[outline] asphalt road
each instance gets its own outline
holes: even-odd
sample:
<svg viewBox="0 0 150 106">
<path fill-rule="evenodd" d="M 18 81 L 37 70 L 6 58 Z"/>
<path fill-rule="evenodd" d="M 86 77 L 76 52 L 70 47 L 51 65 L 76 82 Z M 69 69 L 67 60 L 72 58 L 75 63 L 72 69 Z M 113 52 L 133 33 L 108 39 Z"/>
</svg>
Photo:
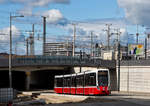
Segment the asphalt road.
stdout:
<svg viewBox="0 0 150 106">
<path fill-rule="evenodd" d="M 114 93 L 109 96 L 87 96 L 87 99 L 83 99 L 85 100 L 77 103 L 64 103 L 56 104 L 40 105 L 43 106 L 150 106 L 150 94 L 146 94 L 145 92 L 145 94 L 141 93 L 141 94 L 134 93 L 130 94 L 126 93 L 122 94 L 123 93 L 116 93 L 118 92 Z M 52 98 L 55 96 L 61 97 L 62 98 L 66 97 L 70 98 L 74 99 L 72 98 L 77 98 L 81 99 L 85 97 L 86 96 L 78 95 L 67 95 L 59 94 L 49 93 L 46 95 L 49 95 L 51 99 Z"/>
<path fill-rule="evenodd" d="M 135 96 L 119 95 L 112 95 L 110 96 L 105 96 L 95 97 L 91 100 L 86 100 L 80 103 L 70 103 L 58 104 L 54 104 L 44 105 L 47 106 L 150 106 L 150 96 Z"/>
<path fill-rule="evenodd" d="M 146 105 L 133 103 L 122 101 L 118 102 L 114 102 L 106 103 L 86 103 L 72 104 L 56 104 L 44 105 L 47 106 L 61 106 L 59 105 L 64 106 L 148 106 L 150 105 Z"/>
<path fill-rule="evenodd" d="M 87 103 L 72 103 L 58 104 L 54 104 L 44 105 L 47 106 L 150 106 L 150 100 L 146 101 L 148 100 L 137 100 L 131 99 L 133 100 L 122 100 L 107 102 L 108 101 L 102 102 L 93 102 L 89 103 L 91 102 Z"/>
</svg>

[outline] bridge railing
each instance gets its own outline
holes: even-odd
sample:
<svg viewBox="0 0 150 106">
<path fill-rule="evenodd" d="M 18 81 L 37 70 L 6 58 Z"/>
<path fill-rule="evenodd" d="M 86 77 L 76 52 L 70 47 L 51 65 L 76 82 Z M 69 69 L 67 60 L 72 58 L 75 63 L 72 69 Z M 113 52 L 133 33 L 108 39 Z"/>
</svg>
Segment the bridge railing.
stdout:
<svg viewBox="0 0 150 106">
<path fill-rule="evenodd" d="M 93 59 L 87 58 L 83 58 L 81 59 L 78 57 L 61 56 L 60 56 L 38 56 L 34 57 L 29 57 L 13 58 L 12 61 L 12 66 L 36 66 L 34 65 L 41 66 L 101 66 L 106 67 L 115 68 L 116 64 L 117 63 L 113 60 L 110 61 L 110 60 Z M 0 67 L 4 66 L 5 67 L 9 66 L 8 65 L 8 59 L 0 59 Z"/>
</svg>

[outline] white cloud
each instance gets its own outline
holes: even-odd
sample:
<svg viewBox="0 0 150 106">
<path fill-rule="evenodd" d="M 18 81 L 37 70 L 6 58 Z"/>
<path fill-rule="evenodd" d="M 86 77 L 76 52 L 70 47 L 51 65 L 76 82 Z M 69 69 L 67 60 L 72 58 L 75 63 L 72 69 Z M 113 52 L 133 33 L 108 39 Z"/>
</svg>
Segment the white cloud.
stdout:
<svg viewBox="0 0 150 106">
<path fill-rule="evenodd" d="M 9 3 L 22 4 L 22 8 L 23 9 L 19 10 L 19 13 L 30 15 L 32 15 L 32 10 L 36 7 L 42 7 L 47 6 L 53 3 L 62 4 L 66 4 L 70 3 L 70 0 L 0 0 L 0 3 Z"/>
<path fill-rule="evenodd" d="M 6 28 L 4 28 L 0 30 L 0 34 L 1 32 L 0 37 L 0 41 L 3 42 L 9 42 L 10 32 L 10 28 L 8 27 Z M 13 24 L 12 26 L 12 35 L 13 39 L 15 39 L 19 38 L 20 34 L 20 32 Z"/>
<path fill-rule="evenodd" d="M 68 3 L 71 1 L 69 0 L 9 0 L 12 2 L 19 3 L 23 3 L 33 6 L 45 6 L 51 3 Z M 2 1 L 3 1 L 4 0 L 2 0 Z"/>
<path fill-rule="evenodd" d="M 119 28 L 120 28 L 121 33 L 122 31 L 121 36 L 121 37 L 124 41 L 126 37 L 126 41 L 127 41 L 126 28 L 127 24 L 125 20 L 123 19 L 100 19 L 98 20 L 89 20 L 82 22 L 75 22 L 77 23 L 76 26 L 77 30 L 75 31 L 77 31 L 76 36 L 77 34 L 77 40 L 80 40 L 81 42 L 84 41 L 90 41 L 90 38 L 89 37 L 92 30 L 93 32 L 94 37 L 95 35 L 95 40 L 94 38 L 95 42 L 101 43 L 99 42 L 102 42 L 104 44 L 106 44 L 107 37 L 107 33 L 103 30 L 107 29 L 106 24 L 112 24 L 111 29 L 111 33 L 117 33 L 113 30 Z M 73 37 L 73 25 L 69 24 L 68 25 L 64 27 L 64 29 L 69 30 Z M 115 38 L 116 40 L 116 35 L 113 35 L 111 38 L 111 44 Z M 81 37 L 78 37 L 79 36 Z"/>
<path fill-rule="evenodd" d="M 0 3 L 3 3 L 4 1 L 5 0 L 0 0 Z"/>
<path fill-rule="evenodd" d="M 150 7 L 149 9 L 150 4 L 150 0 L 118 0 L 118 3 L 120 7 L 124 8 L 125 13 L 125 17 L 131 22 L 134 24 L 138 24 L 150 26 L 150 20 L 149 22 L 150 16 Z"/>
<path fill-rule="evenodd" d="M 9 41 L 10 37 L 10 28 L 9 27 L 5 27 L 7 28 L 0 29 L 0 52 L 5 52 L 9 53 L 9 43 L 10 39 Z M 17 41 L 21 41 L 21 34 L 19 30 L 16 26 L 12 25 L 12 39 L 13 43 L 12 41 L 13 45 L 13 52 L 14 54 L 15 42 Z"/>
<path fill-rule="evenodd" d="M 62 14 L 59 10 L 55 9 L 51 9 L 51 10 L 45 12 L 43 15 L 47 17 L 47 22 L 52 23 L 57 23 L 64 18 Z"/>
<path fill-rule="evenodd" d="M 33 8 L 29 6 L 28 6 L 26 7 L 25 7 L 18 11 L 18 13 L 23 15 L 26 16 L 31 16 L 32 14 L 32 10 Z"/>
<path fill-rule="evenodd" d="M 30 0 L 33 1 L 33 3 L 32 1 L 30 5 L 35 6 L 44 6 L 49 4 L 50 3 L 69 3 L 69 0 Z"/>
</svg>

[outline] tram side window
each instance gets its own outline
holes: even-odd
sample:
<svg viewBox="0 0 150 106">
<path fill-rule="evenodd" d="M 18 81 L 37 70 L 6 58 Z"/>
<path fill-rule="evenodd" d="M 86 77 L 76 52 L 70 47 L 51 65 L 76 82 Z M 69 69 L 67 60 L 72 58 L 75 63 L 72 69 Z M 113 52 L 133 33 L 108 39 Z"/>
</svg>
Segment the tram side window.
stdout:
<svg viewBox="0 0 150 106">
<path fill-rule="evenodd" d="M 85 86 L 89 86 L 89 74 L 85 74 Z"/>
<path fill-rule="evenodd" d="M 81 75 L 80 78 L 80 86 L 83 86 L 84 82 L 84 75 Z"/>
<path fill-rule="evenodd" d="M 56 87 L 62 87 L 63 83 L 63 82 L 62 78 L 56 78 L 55 81 L 56 85 L 55 83 Z"/>
<path fill-rule="evenodd" d="M 96 86 L 96 73 L 87 73 L 89 74 L 85 74 L 85 86 Z"/>
<path fill-rule="evenodd" d="M 78 77 L 77 75 L 76 81 L 77 87 L 82 87 L 84 83 L 83 84 L 84 80 L 84 76 L 83 75 L 79 75 Z"/>
<path fill-rule="evenodd" d="M 66 85 L 66 78 L 64 76 L 63 81 L 63 87 L 66 87 L 67 83 Z"/>
<path fill-rule="evenodd" d="M 90 73 L 89 84 L 89 86 L 96 86 L 96 73 Z"/>
<path fill-rule="evenodd" d="M 74 75 L 71 80 L 71 85 L 72 87 L 76 87 L 76 77 Z"/>
<path fill-rule="evenodd" d="M 76 81 L 77 87 L 81 86 L 80 85 L 80 81 L 79 76 L 77 76 Z"/>
<path fill-rule="evenodd" d="M 91 73 L 90 76 L 91 82 L 91 86 L 96 86 L 96 73 Z"/>
<path fill-rule="evenodd" d="M 67 77 L 67 87 L 70 87 L 71 85 L 71 77 Z"/>
</svg>

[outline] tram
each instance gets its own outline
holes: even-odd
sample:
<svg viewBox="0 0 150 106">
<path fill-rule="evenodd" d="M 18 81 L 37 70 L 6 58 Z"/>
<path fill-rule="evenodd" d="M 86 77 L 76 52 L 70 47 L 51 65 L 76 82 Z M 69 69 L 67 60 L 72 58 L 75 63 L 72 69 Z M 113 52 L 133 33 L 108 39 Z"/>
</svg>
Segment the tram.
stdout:
<svg viewBox="0 0 150 106">
<path fill-rule="evenodd" d="M 54 89 L 56 93 L 61 94 L 74 94 L 91 95 L 109 95 L 111 93 L 110 84 L 110 77 L 109 70 L 107 69 L 96 69 L 98 70 L 90 71 L 86 71 L 82 73 L 72 74 L 67 75 L 63 75 L 55 76 L 55 84 Z"/>
</svg>

